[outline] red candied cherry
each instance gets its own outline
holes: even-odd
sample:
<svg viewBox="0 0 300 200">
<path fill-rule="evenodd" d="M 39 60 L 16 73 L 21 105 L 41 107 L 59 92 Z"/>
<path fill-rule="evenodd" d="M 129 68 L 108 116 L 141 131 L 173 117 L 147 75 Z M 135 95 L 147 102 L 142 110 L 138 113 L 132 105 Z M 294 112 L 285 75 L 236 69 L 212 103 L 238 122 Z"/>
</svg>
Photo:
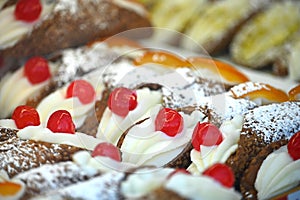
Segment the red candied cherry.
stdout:
<svg viewBox="0 0 300 200">
<path fill-rule="evenodd" d="M 222 134 L 218 128 L 214 125 L 207 122 L 203 122 L 203 123 L 198 122 L 194 129 L 192 139 L 192 144 L 195 150 L 200 151 L 200 145 L 209 146 L 218 145 L 222 142 L 223 138 L 222 139 Z"/>
<path fill-rule="evenodd" d="M 24 128 L 28 126 L 36 126 L 40 125 L 40 118 L 38 113 L 36 109 L 32 107 L 24 105 L 23 105 L 16 107 L 12 115 L 12 118 L 15 122 L 18 129 L 20 129 Z"/>
<path fill-rule="evenodd" d="M 168 136 L 173 137 L 175 136 L 183 130 L 183 117 L 175 110 L 168 108 L 164 108 L 160 110 L 156 117 L 155 122 L 155 130 L 157 131 L 161 131 L 168 135 Z"/>
<path fill-rule="evenodd" d="M 183 168 L 178 168 L 176 169 L 168 175 L 167 179 L 169 179 L 174 175 L 180 173 L 189 175 L 190 173 L 190 172 Z"/>
<path fill-rule="evenodd" d="M 288 150 L 288 152 L 293 159 L 293 160 L 297 160 L 300 159 L 300 131 L 296 133 L 290 138 L 290 139 L 287 146 Z"/>
<path fill-rule="evenodd" d="M 57 133 L 67 133 L 74 134 L 75 132 L 75 126 L 72 120 L 71 114 L 68 111 L 64 110 L 58 110 L 51 114 L 47 123 L 47 128 L 51 130 L 52 132 Z"/>
<path fill-rule="evenodd" d="M 47 80 L 51 77 L 49 66 L 47 60 L 41 57 L 32 57 L 32 58 L 28 60 L 25 64 L 24 69 L 24 73 L 30 83 L 35 84 L 37 84 Z"/>
<path fill-rule="evenodd" d="M 120 116 L 125 117 L 128 113 L 136 108 L 138 103 L 137 102 L 137 96 L 136 91 L 123 87 L 120 87 L 115 89 L 110 93 L 108 101 L 108 106 L 111 111 L 116 114 Z"/>
<path fill-rule="evenodd" d="M 117 161 L 121 161 L 121 156 L 120 152 L 118 148 L 112 144 L 111 143 L 103 142 L 104 143 L 99 143 L 94 149 L 92 153 L 92 157 L 101 156 L 108 157 Z"/>
<path fill-rule="evenodd" d="M 42 10 L 42 6 L 40 0 L 19 0 L 16 5 L 14 13 L 15 18 L 18 20 L 24 21 L 27 22 L 32 22 L 38 19 L 40 15 Z"/>
<path fill-rule="evenodd" d="M 75 80 L 69 85 L 67 89 L 66 98 L 77 97 L 78 97 L 81 103 L 84 104 L 88 104 L 94 101 L 96 94 L 94 87 L 88 82 L 84 80 Z"/>
<path fill-rule="evenodd" d="M 203 172 L 203 175 L 209 176 L 220 183 L 225 187 L 230 188 L 233 186 L 235 180 L 233 172 L 230 167 L 224 164 L 220 163 L 216 163 L 208 168 Z"/>
</svg>

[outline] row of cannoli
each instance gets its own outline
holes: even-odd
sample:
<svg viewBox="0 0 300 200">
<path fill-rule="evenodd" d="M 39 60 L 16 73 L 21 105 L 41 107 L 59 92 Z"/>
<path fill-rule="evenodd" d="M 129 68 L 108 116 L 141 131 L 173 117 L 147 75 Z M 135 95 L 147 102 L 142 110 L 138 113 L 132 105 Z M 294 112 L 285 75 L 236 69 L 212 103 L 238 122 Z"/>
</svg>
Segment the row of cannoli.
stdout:
<svg viewBox="0 0 300 200">
<path fill-rule="evenodd" d="M 237 115 L 231 120 L 224 121 L 219 128 L 210 122 L 198 122 L 193 131 L 191 140 L 192 150 L 189 150 L 190 157 L 180 152 L 177 159 L 190 163 L 187 168 L 182 162 L 178 162 L 173 166 L 161 168 L 149 162 L 150 168 L 145 170 L 135 159 L 128 160 L 126 156 L 129 152 L 110 143 L 101 142 L 90 151 L 82 150 L 75 153 L 68 158 L 72 161 L 61 161 L 55 164 L 44 164 L 40 167 L 34 167 L 30 169 L 26 169 L 22 172 L 8 176 L 3 176 L 5 186 L 12 187 L 9 183 L 20 184 L 20 193 L 22 188 L 22 195 L 28 195 L 37 199 L 49 196 L 61 199 L 65 198 L 86 199 L 108 198 L 119 199 L 123 196 L 136 199 L 150 198 L 159 199 L 172 194 L 178 199 L 197 199 L 201 196 L 206 199 L 214 199 L 221 196 L 225 199 L 241 199 L 241 195 L 246 199 L 268 199 L 298 186 L 299 182 L 299 150 L 299 124 L 297 118 L 300 107 L 299 102 L 286 102 L 264 105 L 250 110 L 243 115 Z M 164 160 L 170 156 L 164 156 L 161 150 L 156 158 Z M 258 123 L 257 127 L 249 127 L 249 120 Z M 261 134 L 265 131 L 270 129 L 273 135 Z M 181 169 L 177 175 L 171 174 L 177 168 Z M 157 141 L 147 137 L 149 143 Z M 264 119 L 261 113 L 268 113 Z M 141 157 L 148 155 L 143 151 Z M 135 148 L 140 149 L 144 147 L 140 145 Z M 261 117 L 252 119 L 254 115 Z M 249 148 L 255 153 L 249 152 Z M 262 126 L 267 123 L 268 127 Z M 17 190 L 15 194 L 20 195 Z"/>
<path fill-rule="evenodd" d="M 52 185 L 51 178 L 55 179 L 55 175 L 47 174 L 51 181 L 41 191 L 31 195 L 43 195 L 39 198 L 51 197 L 80 199 L 109 198 L 118 199 L 121 191 L 128 198 L 141 193 L 144 187 L 133 191 L 137 186 L 135 181 L 141 179 L 133 174 L 133 180 L 126 185 L 125 177 L 131 180 L 123 171 L 128 172 L 133 168 L 148 166 L 172 170 L 179 168 L 187 169 L 192 175 L 168 179 L 163 178 L 160 183 L 155 183 L 158 175 L 154 173 L 148 173 L 150 180 L 143 186 L 147 188 L 153 181 L 156 186 L 137 198 L 141 198 L 144 194 L 150 198 L 153 190 L 154 199 L 170 193 L 179 198 L 192 199 L 202 195 L 212 195 L 212 199 L 218 197 L 213 195 L 229 195 L 228 199 L 241 197 L 240 191 L 245 195 L 249 190 L 244 191 L 245 186 L 241 186 L 245 171 L 257 153 L 271 143 L 290 139 L 300 128 L 298 117 L 300 107 L 299 102 L 299 86 L 292 89 L 288 93 L 263 83 L 252 83 L 244 75 L 236 83 L 236 77 L 240 77 L 240 72 L 223 62 L 206 58 L 181 58 L 169 52 L 143 50 L 136 55 L 129 54 L 106 66 L 99 66 L 81 76 L 81 70 L 70 78 L 67 82 L 51 93 L 43 97 L 37 106 L 19 105 L 8 114 L 7 119 L 0 120 L 2 169 L 8 174 L 3 178 L 5 183 L 10 183 L 10 179 L 14 180 L 23 173 L 30 173 L 33 169 L 40 176 L 39 170 L 46 171 L 63 163 L 73 161 L 79 169 L 75 168 L 74 173 L 83 170 L 89 170 L 76 180 L 68 181 L 67 175 L 62 172 L 57 174 L 68 182 L 58 188 Z M 214 173 L 214 165 L 227 171 L 232 180 L 223 187 L 228 178 L 215 181 L 201 176 Z M 6 77 L 0 86 L 5 85 L 18 71 Z M 220 193 L 204 193 L 204 191 L 215 189 L 220 186 Z M 16 96 L 25 99 L 32 97 L 18 92 Z M 235 81 L 231 81 L 226 74 L 233 71 Z M 227 66 L 226 70 L 218 70 L 220 66 Z M 297 179 L 289 187 L 296 187 Z M 119 188 L 120 182 L 125 184 L 124 188 Z M 88 197 L 87 189 L 92 192 Z M 180 179 L 181 185 L 175 185 Z M 31 188 L 21 184 L 22 188 Z M 191 192 L 187 192 L 191 183 Z M 96 158 L 99 155 L 106 158 Z M 114 160 L 107 159 L 107 155 Z M 108 172 L 111 168 L 115 172 Z M 284 190 L 278 190 L 280 194 Z"/>
<path fill-rule="evenodd" d="M 271 68 L 273 73 L 277 75 L 284 76 L 288 75 L 293 80 L 300 80 L 297 65 L 299 54 L 300 6 L 298 1 L 272 0 L 263 1 L 247 0 L 219 0 L 215 1 L 207 0 L 190 0 L 188 1 L 178 0 L 173 2 L 165 1 L 156 1 L 149 3 L 141 1 L 149 7 L 151 21 L 157 29 L 154 35 L 155 39 L 175 43 L 181 47 L 214 55 L 221 55 L 225 53 L 235 62 L 240 65 L 255 69 Z"/>
</svg>

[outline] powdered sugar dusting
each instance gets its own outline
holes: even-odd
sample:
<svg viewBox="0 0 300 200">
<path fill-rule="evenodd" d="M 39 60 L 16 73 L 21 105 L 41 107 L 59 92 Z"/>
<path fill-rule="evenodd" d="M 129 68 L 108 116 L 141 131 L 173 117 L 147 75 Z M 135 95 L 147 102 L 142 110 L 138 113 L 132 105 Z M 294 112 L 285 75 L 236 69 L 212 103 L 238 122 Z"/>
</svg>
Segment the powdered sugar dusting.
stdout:
<svg viewBox="0 0 300 200">
<path fill-rule="evenodd" d="M 266 84 L 253 82 L 245 82 L 247 83 L 242 83 L 231 88 L 230 91 L 233 93 L 234 97 L 239 98 L 244 96 L 251 92 L 258 91 L 263 89 L 267 90 L 271 90 L 270 89 Z"/>
<path fill-rule="evenodd" d="M 57 74 L 54 79 L 55 82 L 60 86 L 61 86 L 76 78 L 88 73 L 94 70 L 99 68 L 104 67 L 109 64 L 118 57 L 119 54 L 114 50 L 109 48 L 106 44 L 102 43 L 97 43 L 91 47 L 83 47 L 75 49 L 68 49 L 63 51 Z"/>
<path fill-rule="evenodd" d="M 1 150 L 0 159 L 0 170 L 4 170 L 11 176 L 27 170 L 41 166 L 43 164 L 55 163 L 61 161 L 66 161 L 71 159 L 71 154 L 81 149 L 67 145 L 52 144 L 48 143 L 31 141 L 32 140 L 22 140 L 18 138 L 16 132 L 18 131 L 4 128 L 0 128 L 0 152 Z"/>
<path fill-rule="evenodd" d="M 300 102 L 283 102 L 285 103 L 276 104 L 276 103 L 264 106 L 261 106 L 250 111 L 245 114 L 245 122 L 243 126 L 243 132 L 240 134 L 256 134 L 262 138 L 263 138 L 266 143 L 270 143 L 282 139 L 288 139 L 295 133 L 300 130 Z"/>
<path fill-rule="evenodd" d="M 234 116 L 239 115 L 243 115 L 250 110 L 256 107 L 257 106 L 254 102 L 244 99 L 235 99 L 231 97 L 228 93 L 224 93 L 222 94 L 215 95 L 208 97 L 202 98 L 200 104 L 199 102 L 199 106 L 206 110 L 210 113 L 211 121 L 217 125 L 219 125 L 224 121 L 233 119 Z"/>
<path fill-rule="evenodd" d="M 78 182 L 87 180 L 95 175 L 95 171 L 91 172 L 84 170 L 80 167 L 71 161 L 63 162 L 53 164 L 47 164 L 37 168 L 21 173 L 14 177 L 14 179 L 18 179 L 26 184 L 26 193 L 29 195 L 35 195 L 47 192 L 54 189 L 58 189 Z"/>
<path fill-rule="evenodd" d="M 78 0 L 58 0 L 54 8 L 54 11 L 57 12 L 66 12 L 66 11 L 72 14 L 76 14 L 76 13 L 78 9 Z"/>
<path fill-rule="evenodd" d="M 88 199 L 90 200 L 107 199 L 111 200 L 120 199 L 119 186 L 120 181 L 124 178 L 124 174 L 116 172 L 111 172 L 100 176 L 87 181 L 76 184 L 48 193 L 47 195 L 35 198 L 33 199 L 54 199 L 58 200 L 63 199 Z"/>
</svg>

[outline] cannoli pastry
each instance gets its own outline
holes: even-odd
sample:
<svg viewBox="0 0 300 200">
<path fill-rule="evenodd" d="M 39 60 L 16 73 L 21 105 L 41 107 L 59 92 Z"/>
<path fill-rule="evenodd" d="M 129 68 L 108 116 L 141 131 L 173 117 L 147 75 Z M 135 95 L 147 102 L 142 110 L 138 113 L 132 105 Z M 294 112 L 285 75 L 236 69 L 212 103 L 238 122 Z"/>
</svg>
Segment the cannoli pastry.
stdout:
<svg viewBox="0 0 300 200">
<path fill-rule="evenodd" d="M 234 176 L 230 168 L 223 164 L 217 163 L 198 176 L 194 176 L 181 169 L 179 170 L 171 170 L 167 168 L 138 171 L 128 176 L 121 184 L 121 192 L 125 199 L 176 199 L 174 200 L 193 199 L 241 199 L 241 196 L 233 187 Z M 222 176 L 217 177 L 219 172 L 222 172 Z"/>
<path fill-rule="evenodd" d="M 49 117 L 54 111 L 59 110 L 66 110 L 71 113 L 71 115 L 77 129 L 82 126 L 85 120 L 88 115 L 94 108 L 96 100 L 101 96 L 101 89 L 99 85 L 97 86 L 96 84 L 92 85 L 94 80 L 97 83 L 93 78 L 98 79 L 98 75 L 94 77 L 90 77 L 86 78 L 78 79 L 57 90 L 44 98 L 38 105 L 36 109 L 39 112 L 40 116 L 41 123 L 45 123 L 48 121 Z M 99 91 L 96 92 L 97 87 Z"/>
<path fill-rule="evenodd" d="M 300 106 L 299 102 L 284 102 L 282 103 L 275 103 L 263 106 L 260 106 L 249 111 L 244 114 L 244 123 L 243 123 L 237 150 L 234 154 L 233 153 L 225 163 L 232 167 L 232 168 L 235 173 L 236 180 L 236 184 L 239 184 L 244 171 L 248 167 L 251 160 L 253 158 L 265 147 L 269 145 L 270 143 L 289 139 L 293 136 L 293 134 L 300 130 L 299 116 Z M 238 185 L 235 186 L 239 187 Z"/>
<path fill-rule="evenodd" d="M 234 38 L 231 44 L 230 51 L 232 59 L 239 64 L 253 68 L 261 68 L 269 64 L 273 64 L 276 59 L 281 56 L 284 43 L 298 31 L 300 27 L 300 21 L 299 2 L 293 1 L 281 1 L 269 4 L 266 9 L 259 13 L 244 24 Z"/>
<path fill-rule="evenodd" d="M 300 99 L 300 84 L 296 86 L 289 90 L 288 95 L 289 95 L 289 99 L 292 101 L 299 101 Z"/>
<path fill-rule="evenodd" d="M 268 199 L 273 198 L 278 195 L 288 191 L 294 188 L 299 185 L 299 181 L 300 179 L 298 175 L 300 171 L 300 156 L 299 151 L 300 145 L 300 132 L 293 135 L 289 141 L 285 140 L 274 142 L 270 144 L 264 148 L 259 152 L 257 156 L 252 159 L 249 166 L 246 170 L 241 180 L 241 184 L 240 188 L 244 199 Z"/>
<path fill-rule="evenodd" d="M 119 186 L 120 182 L 124 179 L 126 173 L 122 172 L 112 171 L 114 172 L 109 172 L 85 181 L 74 184 L 54 190 L 42 195 L 31 198 L 33 200 L 44 199 L 42 200 L 49 199 L 63 200 L 66 199 L 82 199 L 89 200 L 104 199 L 117 200 L 121 199 L 120 197 Z"/>
<path fill-rule="evenodd" d="M 15 72 L 6 74 L 0 82 L 0 96 L 1 100 L 0 107 L 2 111 L 0 115 L 1 118 L 9 117 L 15 107 L 24 104 L 36 107 L 40 102 L 44 98 L 52 92 L 76 79 L 82 78 L 82 76 L 86 76 L 86 78 L 90 78 L 91 75 L 86 75 L 96 70 L 99 72 L 93 76 L 94 85 L 101 82 L 97 78 L 100 78 L 101 68 L 103 72 L 104 67 L 115 60 L 131 48 L 137 48 L 115 38 L 109 39 L 104 42 L 100 41 L 93 42 L 92 44 L 72 49 L 67 49 L 60 52 L 48 60 L 42 57 L 33 57 L 27 60 L 23 66 Z M 113 43 L 116 39 L 118 42 L 118 46 Z M 126 60 L 126 55 L 122 57 Z M 99 85 L 97 89 L 101 89 Z"/>
<path fill-rule="evenodd" d="M 178 112 L 173 109 L 163 107 L 159 105 L 151 110 L 150 117 L 139 122 L 130 127 L 127 131 L 123 133 L 119 140 L 117 145 L 120 149 L 122 153 L 122 160 L 126 162 L 132 163 L 138 166 L 153 165 L 159 167 L 163 166 L 172 167 L 178 167 L 185 168 L 190 164 L 189 153 L 191 146 L 191 142 L 194 126 L 200 121 L 205 121 L 205 116 L 200 110 L 195 110 L 191 113 L 187 114 L 183 112 Z"/>
<path fill-rule="evenodd" d="M 21 0 L 12 5 L 8 6 L 1 10 L 0 15 L 0 26 L 2 31 L 0 43 L 0 55 L 4 58 L 17 58 L 28 57 L 36 55 L 45 55 L 63 49 L 83 45 L 100 37 L 105 38 L 129 29 L 150 26 L 146 11 L 142 5 L 135 2 L 123 0 L 113 1 L 100 0 L 94 1 L 89 0 L 87 1 L 76 0 L 71 2 L 63 0 L 53 0 L 49 1 L 43 0 Z"/>
<path fill-rule="evenodd" d="M 230 156 L 235 153 L 237 148 L 243 121 L 242 115 L 237 115 L 231 120 L 224 121 L 220 127 L 220 128 L 208 122 L 198 123 L 195 127 L 193 133 L 192 142 L 193 148 L 190 153 L 192 163 L 187 169 L 191 174 L 195 175 L 199 175 L 203 173 L 207 169 L 213 165 L 217 163 L 225 163 Z"/>
<path fill-rule="evenodd" d="M 14 112 L 12 120 L 1 120 L 0 123 L 9 126 L 15 126 L 10 128 L 0 127 L 1 133 L 1 146 L 2 152 L 0 155 L 2 161 L 0 167 L 7 172 L 10 177 L 18 173 L 49 163 L 53 163 L 70 160 L 73 154 L 78 151 L 83 149 L 92 150 L 102 141 L 86 134 L 75 132 L 75 126 L 72 120 L 70 113 L 64 110 L 59 110 L 55 112 L 50 116 L 46 127 L 42 126 L 40 122 L 38 112 L 31 107 L 25 106 L 18 106 Z"/>
<path fill-rule="evenodd" d="M 79 151 L 75 153 L 72 157 L 73 161 L 66 161 L 57 163 L 49 164 L 45 164 L 39 167 L 22 172 L 11 178 L 9 178 L 6 173 L 5 180 L 7 182 L 13 182 L 22 183 L 22 186 L 24 186 L 22 197 L 21 199 L 28 199 L 35 196 L 45 194 L 51 191 L 55 190 L 86 181 L 109 172 L 116 171 L 124 171 L 130 168 L 132 168 L 135 166 L 126 164 L 120 162 L 120 153 L 118 149 L 112 145 L 104 142 L 105 143 L 99 143 L 92 152 L 84 151 Z M 7 188 L 14 189 L 11 185 L 7 185 Z"/>
<path fill-rule="evenodd" d="M 121 62 L 111 65 L 104 73 L 103 77 L 104 85 L 108 88 L 100 102 L 97 102 L 96 111 L 96 115 L 99 122 L 99 125 L 96 137 L 103 137 L 114 144 L 116 144 L 121 134 L 133 124 L 149 116 L 148 110 L 157 104 L 176 109 L 190 105 L 195 105 L 200 101 L 202 97 L 222 93 L 227 90 L 230 86 L 217 81 L 213 81 L 199 77 L 198 73 L 191 68 L 191 64 L 187 61 L 182 61 L 174 55 L 163 52 L 155 52 L 144 52 L 142 56 L 135 59 L 133 64 L 129 62 Z M 125 99 L 131 95 L 133 101 L 129 103 L 134 104 L 134 108 L 120 108 L 126 105 L 129 99 Z M 154 60 L 155 55 L 166 58 L 164 60 L 160 59 Z M 84 128 L 85 133 L 90 131 Z M 103 104 L 110 106 L 104 108 Z M 124 92 L 129 93 L 126 97 Z M 126 98 L 121 98 L 123 94 Z M 89 117 L 88 121 L 92 120 Z M 114 98 L 120 99 L 118 101 Z"/>
<path fill-rule="evenodd" d="M 166 74 L 150 77 L 151 72 L 147 73 L 149 79 L 136 79 L 130 78 L 127 80 L 138 80 L 132 84 L 139 85 L 140 88 L 131 90 L 125 87 L 118 87 L 111 92 L 107 101 L 108 106 L 100 116 L 101 116 L 97 133 L 97 137 L 103 138 L 103 136 L 111 142 L 116 144 L 121 134 L 133 124 L 149 116 L 149 109 L 159 104 L 171 108 L 177 108 L 189 105 L 196 104 L 200 97 L 223 92 L 223 85 L 214 82 L 210 82 L 196 77 L 197 76 L 192 75 L 192 71 L 186 68 L 187 69 L 178 69 Z M 136 74 L 132 72 L 129 76 L 134 75 L 137 77 L 141 76 L 138 71 L 140 71 L 142 75 L 146 70 L 135 70 Z M 127 83 L 123 84 L 122 80 L 117 82 L 120 85 L 132 85 Z M 127 99 L 130 95 L 133 98 Z M 103 111 L 102 107 L 99 112 Z M 138 82 L 141 81 L 141 86 Z M 104 106 L 100 104 L 99 107 Z"/>
<path fill-rule="evenodd" d="M 188 169 L 191 173 L 195 174 L 199 174 L 208 167 L 213 164 L 217 162 L 224 163 L 228 160 L 230 156 L 234 154 L 237 149 L 241 131 L 244 122 L 243 115 L 249 111 L 245 111 L 244 113 L 236 113 L 233 118 L 228 118 L 228 120 L 223 121 L 219 129 L 214 125 L 210 123 L 198 123 L 194 130 L 192 143 L 194 148 L 191 152 L 191 159 L 192 163 Z M 236 98 L 247 98 L 249 97 L 251 101 L 256 101 L 260 105 L 264 100 L 267 105 L 270 101 L 277 102 L 281 102 L 274 99 L 278 94 L 286 101 L 288 100 L 288 96 L 283 92 L 274 88 L 267 84 L 247 82 L 248 83 L 242 83 L 238 85 L 231 88 L 229 92 Z M 250 108 L 249 110 L 254 109 Z M 273 96 L 273 92 L 275 95 Z"/>
<path fill-rule="evenodd" d="M 226 0 L 224 1 L 217 1 L 208 5 L 206 9 L 199 13 L 198 17 L 194 21 L 191 25 L 185 32 L 189 37 L 183 38 L 181 45 L 186 48 L 193 50 L 199 51 L 203 51 L 209 53 L 216 53 L 224 49 L 230 42 L 233 36 L 237 31 L 240 26 L 263 6 L 266 2 L 262 2 L 247 0 Z"/>
<path fill-rule="evenodd" d="M 98 173 L 100 172 L 83 170 L 83 168 L 79 166 L 75 163 L 71 161 L 66 161 L 57 163 L 49 164 L 45 164 L 39 167 L 31 169 L 27 171 L 20 173 L 15 176 L 11 178 L 7 177 L 6 182 L 12 182 L 17 181 L 22 183 L 24 188 L 20 199 L 29 199 L 30 197 L 63 187 L 74 184 L 78 182 L 85 181 L 100 174 Z"/>
</svg>

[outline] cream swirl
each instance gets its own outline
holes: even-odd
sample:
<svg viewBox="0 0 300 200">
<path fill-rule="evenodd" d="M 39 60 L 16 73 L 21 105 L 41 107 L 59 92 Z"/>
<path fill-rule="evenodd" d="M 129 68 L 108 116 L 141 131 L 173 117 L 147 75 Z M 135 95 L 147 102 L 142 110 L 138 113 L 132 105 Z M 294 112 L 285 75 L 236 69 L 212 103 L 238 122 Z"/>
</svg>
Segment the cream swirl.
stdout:
<svg viewBox="0 0 300 200">
<path fill-rule="evenodd" d="M 287 149 L 287 145 L 280 148 L 269 155 L 267 157 L 263 162 L 257 174 L 255 182 L 255 186 L 257 193 L 258 199 L 268 199 L 291 189 L 299 185 L 300 177 L 299 178 L 300 170 L 300 160 L 293 160 L 289 154 Z"/>
<path fill-rule="evenodd" d="M 237 114 L 232 120 L 224 121 L 220 128 L 223 138 L 223 140 L 220 145 L 208 146 L 201 145 L 200 147 L 201 151 L 200 152 L 194 149 L 191 152 L 191 159 L 192 163 L 188 169 L 192 174 L 199 175 L 206 169 L 212 165 L 216 163 L 225 163 L 231 154 L 235 152 L 237 148 L 241 130 L 243 122 L 243 117 Z"/>
<path fill-rule="evenodd" d="M 91 152 L 83 151 L 78 151 L 80 152 L 76 152 L 73 156 L 73 161 L 76 163 L 84 169 L 88 171 L 97 171 L 104 172 L 119 171 L 124 172 L 135 167 L 135 165 L 129 163 L 119 162 L 112 159 L 108 157 L 100 156 L 92 157 L 90 153 Z"/>
<path fill-rule="evenodd" d="M 0 127 L 8 128 L 13 129 L 18 129 L 14 120 L 12 119 L 1 119 L 0 122 Z"/>
<path fill-rule="evenodd" d="M 154 169 L 148 168 L 143 168 L 136 171 L 132 174 L 124 181 L 121 184 L 121 192 L 126 198 L 130 199 L 141 198 L 154 191 L 158 188 L 161 187 L 166 180 L 168 176 L 172 173 L 174 169 L 168 168 L 152 168 Z"/>
<path fill-rule="evenodd" d="M 177 173 L 170 178 L 166 183 L 164 187 L 169 190 L 174 192 L 185 198 L 192 200 L 202 199 L 209 200 L 221 199 L 226 200 L 236 200 L 241 199 L 241 195 L 232 188 L 227 188 L 215 181 L 211 178 L 207 176 L 194 176 L 188 175 L 181 173 Z"/>
<path fill-rule="evenodd" d="M 43 126 L 29 126 L 22 129 L 17 132 L 17 136 L 21 139 L 28 140 L 40 141 L 45 142 L 57 144 L 64 144 L 81 148 L 89 150 L 93 150 L 99 143 L 104 142 L 104 141 L 85 134 L 84 133 L 76 132 L 75 134 L 63 133 L 53 133 L 50 129 L 42 127 Z"/>
<path fill-rule="evenodd" d="M 197 122 L 203 120 L 205 116 L 201 112 L 196 110 L 192 114 L 188 115 L 181 112 L 180 113 L 183 118 L 183 130 L 175 136 L 171 137 L 160 131 L 155 131 L 155 117 L 162 106 L 155 106 L 152 110 L 150 118 L 141 123 L 134 126 L 129 130 L 122 144 L 121 148 L 123 161 L 136 164 L 139 166 L 143 165 L 147 165 L 162 166 L 169 162 L 181 153 L 186 146 L 191 140 L 194 128 Z"/>
<path fill-rule="evenodd" d="M 115 114 L 107 107 L 104 112 L 98 128 L 97 137 L 108 141 L 116 145 L 122 133 L 126 130 L 133 124 L 145 118 L 149 117 L 149 109 L 162 102 L 162 96 L 161 92 L 157 91 L 152 91 L 148 88 L 144 88 L 142 89 L 136 90 L 137 96 L 137 101 L 138 103 L 136 108 L 128 113 L 128 115 L 124 117 L 119 116 Z"/>
<path fill-rule="evenodd" d="M 86 104 L 82 104 L 79 99 L 80 98 L 76 97 L 66 98 L 66 95 L 68 86 L 59 89 L 49 95 L 42 100 L 37 107 L 37 110 L 39 113 L 41 121 L 43 124 L 47 122 L 49 118 L 52 113 L 58 110 L 67 110 L 71 115 L 75 125 L 77 129 L 78 128 L 82 126 L 88 114 L 94 107 L 96 99 L 90 103 Z M 94 83 L 93 80 L 91 84 L 93 83 L 93 87 L 98 89 L 103 87 L 97 87 Z M 98 90 L 96 93 L 97 97 L 100 94 L 102 90 Z M 93 79 L 92 75 L 89 79 L 89 83 Z"/>
<path fill-rule="evenodd" d="M 1 80 L 0 85 L 0 118 L 4 118 L 7 117 L 12 114 L 13 110 L 18 106 L 26 103 L 26 101 L 30 98 L 34 98 L 43 88 L 49 84 L 50 80 L 50 79 L 47 80 L 37 84 L 31 84 L 28 79 L 24 75 L 24 67 L 23 67 L 18 70 L 12 74 L 8 74 Z M 49 63 L 51 74 L 53 74 L 56 69 L 56 65 L 52 63 Z"/>
<path fill-rule="evenodd" d="M 35 20 L 34 22 L 28 23 L 22 21 L 16 20 L 14 15 L 15 5 L 6 8 L 0 12 L 0 49 L 4 49 L 10 47 L 14 45 L 25 35 L 31 32 L 33 28 L 41 23 L 52 11 L 55 5 L 55 1 L 41 0 L 42 7 L 42 11 L 40 16 L 39 19 Z"/>
</svg>

